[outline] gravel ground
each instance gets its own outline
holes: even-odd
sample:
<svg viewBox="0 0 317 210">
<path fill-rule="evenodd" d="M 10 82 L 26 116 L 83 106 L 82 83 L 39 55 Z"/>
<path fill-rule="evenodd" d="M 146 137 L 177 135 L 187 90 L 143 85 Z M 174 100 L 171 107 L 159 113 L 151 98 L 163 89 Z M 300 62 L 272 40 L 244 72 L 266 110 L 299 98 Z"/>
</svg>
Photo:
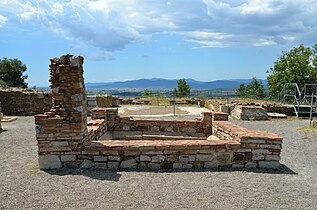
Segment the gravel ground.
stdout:
<svg viewBox="0 0 317 210">
<path fill-rule="evenodd" d="M 228 170 L 189 172 L 139 172 L 133 171 L 117 172 L 93 170 L 69 170 L 65 169 L 53 171 L 39 171 L 37 165 L 37 151 L 34 128 L 34 117 L 18 117 L 17 121 L 3 124 L 4 132 L 0 133 L 0 209 L 317 209 L 317 132 L 297 130 L 308 125 L 308 121 L 300 120 L 291 121 L 247 122 L 238 121 L 237 123 L 249 128 L 279 133 L 284 137 L 284 141 L 281 161 L 284 165 L 280 170 L 272 171 L 255 170 L 251 171 L 232 171 Z"/>
</svg>

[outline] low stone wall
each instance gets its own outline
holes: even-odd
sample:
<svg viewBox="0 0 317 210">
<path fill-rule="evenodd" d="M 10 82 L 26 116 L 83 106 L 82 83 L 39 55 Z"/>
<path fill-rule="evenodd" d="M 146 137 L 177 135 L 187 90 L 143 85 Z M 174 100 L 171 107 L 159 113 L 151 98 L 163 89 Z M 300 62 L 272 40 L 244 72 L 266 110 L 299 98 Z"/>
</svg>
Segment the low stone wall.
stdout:
<svg viewBox="0 0 317 210">
<path fill-rule="evenodd" d="M 14 89 L 0 89 L 0 101 L 2 104 L 2 110 L 3 114 L 8 116 L 13 115 L 25 116 L 43 113 L 49 110 L 52 105 L 51 95 L 48 92 L 29 91 L 18 89 Z"/>
<path fill-rule="evenodd" d="M 107 131 L 124 131 L 128 132 L 132 131 L 136 131 L 140 132 L 144 134 L 159 133 L 164 133 L 168 135 L 173 132 L 173 135 L 190 136 L 196 136 L 207 137 L 212 134 L 211 125 L 211 112 L 204 112 L 201 118 L 194 120 L 167 120 L 145 119 L 135 119 L 131 117 L 119 117 L 117 108 L 110 108 L 106 109 L 102 108 L 97 108 L 92 110 L 92 119 L 106 119 L 107 125 Z M 140 137 L 135 136 L 136 139 Z"/>
<path fill-rule="evenodd" d="M 87 106 L 88 114 L 91 114 L 91 110 L 94 108 L 98 107 L 103 108 L 114 107 L 118 107 L 119 105 L 119 98 L 117 97 L 111 96 L 113 95 L 91 95 L 87 96 Z"/>
<path fill-rule="evenodd" d="M 259 106 L 235 106 L 235 107 L 231 112 L 231 116 L 237 119 L 246 120 L 268 120 L 267 110 Z"/>
<path fill-rule="evenodd" d="M 282 138 L 276 134 L 257 131 L 244 128 L 227 121 L 213 121 L 213 134 L 219 138 L 219 139 L 230 140 L 238 142 L 241 144 L 240 148 L 234 155 L 239 159 L 241 164 L 248 168 L 278 168 L 280 165 L 279 160 L 282 158 L 280 158 L 282 146 Z"/>
</svg>

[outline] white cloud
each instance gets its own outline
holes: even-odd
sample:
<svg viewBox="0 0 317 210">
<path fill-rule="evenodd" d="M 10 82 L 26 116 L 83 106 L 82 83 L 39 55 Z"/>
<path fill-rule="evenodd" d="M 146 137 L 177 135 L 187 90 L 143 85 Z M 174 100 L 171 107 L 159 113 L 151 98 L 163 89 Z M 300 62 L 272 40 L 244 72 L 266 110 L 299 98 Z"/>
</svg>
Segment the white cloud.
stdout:
<svg viewBox="0 0 317 210">
<path fill-rule="evenodd" d="M 313 18 L 317 12 L 317 0 L 311 0 L 217 0 L 108 0 L 0 0 L 0 13 L 6 16 L 0 16 L 0 27 L 18 18 L 22 24 L 32 24 L 46 27 L 55 33 L 73 42 L 74 46 L 81 43 L 94 48 L 96 52 L 94 57 L 101 59 L 112 59 L 111 52 L 119 50 L 123 50 L 127 45 L 147 42 L 154 33 L 171 34 L 176 34 L 184 36 L 184 40 L 190 42 L 196 47 L 219 47 L 236 45 L 251 46 L 283 45 L 290 42 L 299 41 L 315 42 L 317 35 L 317 19 Z"/>
<path fill-rule="evenodd" d="M 0 28 L 4 26 L 6 24 L 7 20 L 8 19 L 4 16 L 0 14 Z"/>
</svg>

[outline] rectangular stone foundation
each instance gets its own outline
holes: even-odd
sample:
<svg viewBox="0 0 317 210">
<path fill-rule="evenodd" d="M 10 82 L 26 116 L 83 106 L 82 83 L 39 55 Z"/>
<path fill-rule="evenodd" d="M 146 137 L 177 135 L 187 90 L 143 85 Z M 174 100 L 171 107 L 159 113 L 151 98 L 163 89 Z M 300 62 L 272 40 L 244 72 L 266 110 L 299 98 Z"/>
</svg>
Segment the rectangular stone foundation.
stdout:
<svg viewBox="0 0 317 210">
<path fill-rule="evenodd" d="M 210 112 L 202 113 L 202 117 L 195 120 L 166 120 L 134 119 L 130 117 L 120 117 L 116 108 L 100 108 L 92 109 L 92 120 L 87 123 L 87 102 L 83 78 L 82 57 L 66 55 L 51 60 L 51 74 L 53 106 L 50 112 L 35 116 L 36 131 L 39 159 L 39 165 L 41 169 L 51 169 L 64 167 L 73 168 L 96 168 L 116 170 L 121 169 L 148 169 L 152 170 L 167 169 L 212 169 L 220 167 L 261 168 L 275 168 L 279 167 L 280 154 L 282 146 L 282 138 L 274 134 L 249 130 L 228 122 L 228 115 L 224 113 Z"/>
</svg>

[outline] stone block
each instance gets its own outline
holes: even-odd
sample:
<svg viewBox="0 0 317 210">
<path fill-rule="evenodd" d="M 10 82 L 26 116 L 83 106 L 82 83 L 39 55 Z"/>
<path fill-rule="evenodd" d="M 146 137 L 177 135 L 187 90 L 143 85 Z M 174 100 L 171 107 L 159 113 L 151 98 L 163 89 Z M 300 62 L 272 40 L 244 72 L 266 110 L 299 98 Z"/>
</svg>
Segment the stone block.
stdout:
<svg viewBox="0 0 317 210">
<path fill-rule="evenodd" d="M 64 162 L 69 162 L 76 161 L 76 155 L 61 155 L 61 161 Z"/>
<path fill-rule="evenodd" d="M 148 164 L 148 168 L 150 169 L 159 170 L 160 168 L 160 164 L 158 163 L 152 163 L 152 162 Z"/>
<path fill-rule="evenodd" d="M 149 162 L 151 161 L 151 157 L 149 156 L 144 155 L 140 155 L 140 161 Z"/>
<path fill-rule="evenodd" d="M 182 164 L 180 163 L 173 163 L 173 169 L 182 169 Z"/>
<path fill-rule="evenodd" d="M 95 162 L 106 162 L 108 159 L 108 157 L 106 156 L 94 156 L 93 158 Z"/>
<path fill-rule="evenodd" d="M 280 167 L 280 163 L 277 161 L 260 161 L 259 163 L 259 167 L 262 168 L 270 168 L 275 169 Z"/>
<path fill-rule="evenodd" d="M 127 159 L 129 160 L 125 160 L 121 162 L 120 167 L 120 168 L 125 169 L 136 169 L 137 167 L 137 163 L 135 159 Z"/>
<path fill-rule="evenodd" d="M 78 168 L 78 164 L 75 162 L 65 162 L 63 163 L 64 167 L 68 168 L 77 169 Z"/>
<path fill-rule="evenodd" d="M 163 155 L 154 155 L 156 156 L 152 156 L 152 162 L 155 163 L 160 163 L 164 161 L 165 160 L 165 156 Z"/>
<path fill-rule="evenodd" d="M 140 162 L 138 165 L 138 169 L 146 169 L 147 168 L 147 164 L 144 162 Z"/>
<path fill-rule="evenodd" d="M 208 161 L 212 161 L 214 159 L 214 155 L 210 154 L 211 155 L 197 154 L 196 157 L 196 161 L 206 161 L 204 162 Z"/>
<path fill-rule="evenodd" d="M 119 165 L 119 162 L 108 162 L 107 165 L 108 165 L 108 169 L 113 169 L 114 170 L 118 169 Z"/>
<path fill-rule="evenodd" d="M 57 169 L 62 167 L 62 164 L 59 156 L 57 155 L 39 155 L 39 168 L 42 169 Z"/>
<path fill-rule="evenodd" d="M 176 162 L 174 161 L 178 160 L 178 156 L 176 155 L 166 155 L 166 161 Z"/>
<path fill-rule="evenodd" d="M 231 155 L 229 154 L 223 153 L 225 154 L 218 154 L 216 158 L 217 161 L 221 164 L 227 164 L 231 162 Z"/>
<path fill-rule="evenodd" d="M 96 163 L 95 164 L 95 168 L 103 169 L 107 169 L 107 163 L 105 162 L 98 162 Z"/>
<path fill-rule="evenodd" d="M 121 161 L 121 157 L 120 156 L 116 156 L 110 155 L 109 157 L 108 155 L 108 160 L 113 161 Z"/>
<path fill-rule="evenodd" d="M 94 165 L 93 161 L 85 159 L 80 165 L 80 168 L 87 169 L 93 168 L 94 166 Z"/>
<path fill-rule="evenodd" d="M 179 161 L 183 163 L 191 162 L 195 161 L 195 155 L 180 155 L 179 157 Z"/>
<path fill-rule="evenodd" d="M 245 164 L 245 168 L 252 169 L 256 168 L 257 166 L 257 164 L 253 162 L 249 162 Z"/>
<path fill-rule="evenodd" d="M 186 163 L 182 165 L 182 168 L 185 169 L 192 169 L 193 168 L 193 164 L 186 164 Z"/>
<path fill-rule="evenodd" d="M 265 160 L 272 161 L 279 161 L 281 159 L 280 156 L 276 155 L 267 155 L 265 158 Z"/>
<path fill-rule="evenodd" d="M 252 160 L 255 161 L 264 160 L 265 156 L 264 158 L 264 155 L 260 154 L 255 154 L 252 156 Z"/>
<path fill-rule="evenodd" d="M 207 169 L 214 169 L 219 167 L 219 163 L 215 162 L 205 162 L 204 164 L 204 168 Z"/>
</svg>

